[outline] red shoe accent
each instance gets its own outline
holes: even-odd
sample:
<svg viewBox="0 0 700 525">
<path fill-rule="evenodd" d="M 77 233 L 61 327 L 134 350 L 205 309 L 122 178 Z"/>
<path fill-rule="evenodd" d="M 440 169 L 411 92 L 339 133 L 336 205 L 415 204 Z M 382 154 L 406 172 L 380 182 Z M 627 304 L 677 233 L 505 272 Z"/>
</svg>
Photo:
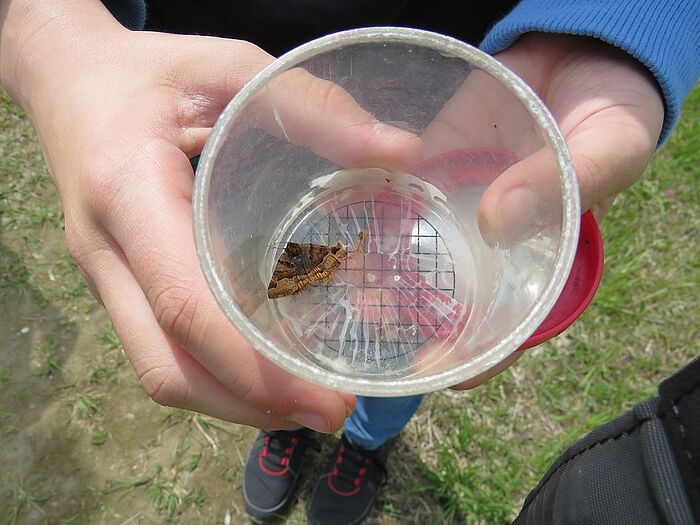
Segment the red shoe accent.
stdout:
<svg viewBox="0 0 700 525">
<path fill-rule="evenodd" d="M 335 487 L 332 482 L 333 476 L 338 476 L 339 472 L 337 467 L 333 467 L 331 474 L 327 479 L 328 486 L 332 491 L 338 495 L 345 497 L 353 496 L 359 492 L 361 483 L 361 477 L 355 478 L 353 481 L 355 488 L 349 491 L 343 491 Z M 335 464 L 342 464 L 343 460 L 342 454 L 345 450 L 344 444 L 341 443 L 338 456 Z M 366 473 L 366 468 L 362 467 L 359 471 L 360 477 Z M 363 464 L 369 464 L 369 458 L 364 458 Z"/>
<path fill-rule="evenodd" d="M 259 457 L 259 465 L 260 467 L 266 474 L 274 476 L 281 476 L 288 472 L 289 468 L 288 465 L 285 465 L 284 469 L 281 470 L 276 472 L 269 469 L 264 465 L 262 460 L 263 456 L 262 453 Z"/>
<path fill-rule="evenodd" d="M 329 487 L 332 491 L 338 495 L 343 497 L 347 497 L 352 496 L 358 493 L 360 489 L 360 486 L 357 482 L 360 479 L 356 479 L 356 487 L 353 490 L 345 492 L 338 489 L 333 485 L 332 480 L 332 476 L 328 476 L 327 481 Z"/>
<path fill-rule="evenodd" d="M 267 468 L 263 463 L 263 458 L 268 455 L 268 451 L 267 446 L 269 443 L 270 438 L 267 435 L 265 438 L 265 446 L 261 452 L 259 456 L 259 465 L 261 469 L 267 474 L 273 476 L 281 476 L 285 474 L 289 471 L 289 458 L 285 457 L 281 459 L 280 464 L 285 467 L 279 471 L 273 471 Z M 293 446 L 285 449 L 285 454 L 291 455 L 294 447 L 297 443 L 297 438 L 292 438 L 291 442 Z"/>
</svg>

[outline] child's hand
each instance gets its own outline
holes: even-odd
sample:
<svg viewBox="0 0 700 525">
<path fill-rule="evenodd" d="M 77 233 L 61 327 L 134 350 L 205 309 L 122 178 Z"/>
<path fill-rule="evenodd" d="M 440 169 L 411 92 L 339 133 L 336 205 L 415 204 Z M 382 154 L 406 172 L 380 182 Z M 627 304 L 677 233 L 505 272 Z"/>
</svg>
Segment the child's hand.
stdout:
<svg viewBox="0 0 700 525">
<path fill-rule="evenodd" d="M 522 37 L 511 47 L 496 57 L 527 82 L 548 106 L 564 134 L 578 174 L 582 200 L 582 213 L 591 208 L 600 220 L 616 196 L 640 177 L 657 145 L 664 117 L 663 103 L 658 85 L 641 64 L 616 48 L 593 39 L 562 35 L 532 33 Z M 479 224 L 483 236 L 490 243 L 508 243 L 530 235 L 537 220 L 547 216 L 547 209 L 558 218 L 559 180 L 551 155 L 543 150 L 532 152 L 541 147 L 541 138 L 532 134 L 529 116 L 513 96 L 488 75 L 475 71 L 428 128 L 424 136 L 423 156 L 427 158 L 437 153 L 467 147 L 493 147 L 510 149 L 516 146 L 531 154 L 507 170 L 490 186 L 481 199 L 479 211 Z M 503 142 L 517 136 L 515 144 Z M 499 126 L 511 126 L 504 132 Z M 523 129 L 516 129 L 519 121 Z"/>
<path fill-rule="evenodd" d="M 564 134 L 578 174 L 582 200 L 582 212 L 591 208 L 600 220 L 618 193 L 632 184 L 640 177 L 656 147 L 663 123 L 664 107 L 658 86 L 648 72 L 633 59 L 610 46 L 591 39 L 558 35 L 530 34 L 496 57 L 527 81 L 544 101 L 552 112 Z M 558 177 L 553 173 L 551 160 L 536 153 L 511 167 L 489 187 L 480 202 L 480 227 L 486 239 L 493 242 L 516 240 L 519 235 L 527 235 L 528 218 L 535 212 L 533 207 L 544 208 L 553 199 L 560 199 L 560 192 L 551 186 L 558 183 Z M 503 362 L 473 379 L 454 388 L 462 389 L 476 387 L 506 369 L 521 356 L 523 352 L 516 352 Z M 532 199 L 509 200 L 509 191 L 522 191 L 522 187 L 531 190 Z M 445 125 L 459 126 L 458 120 Z M 431 139 L 425 136 L 426 148 Z M 444 112 L 443 118 L 448 118 L 451 113 Z"/>
<path fill-rule="evenodd" d="M 49 170 L 57 185 L 64 208 L 66 239 L 95 296 L 103 303 L 145 390 L 158 403 L 202 412 L 234 422 L 268 428 L 303 426 L 326 432 L 337 430 L 354 407 L 354 397 L 308 384 L 267 361 L 239 335 L 222 313 L 206 285 L 194 250 L 191 209 L 193 174 L 188 158 L 199 153 L 219 113 L 243 84 L 273 58 L 247 42 L 202 37 L 130 32 L 119 26 L 99 3 L 69 2 L 59 17 L 53 14 L 28 38 L 2 40 L 8 57 L 12 44 L 21 44 L 3 65 L 16 64 L 15 70 L 0 70 L 8 91 L 24 106 L 38 131 Z M 379 124 L 338 87 L 299 71 L 288 77 L 288 101 L 304 99 L 304 115 L 289 112 L 283 99 L 278 109 L 288 125 L 291 140 L 321 151 L 341 163 L 370 158 L 379 163 L 417 156 L 420 141 L 413 135 Z M 39 17 L 41 10 L 31 11 L 25 1 L 26 12 L 15 9 L 14 16 Z M 12 25 L 13 8 L 23 1 L 12 1 L 7 24 Z"/>
</svg>

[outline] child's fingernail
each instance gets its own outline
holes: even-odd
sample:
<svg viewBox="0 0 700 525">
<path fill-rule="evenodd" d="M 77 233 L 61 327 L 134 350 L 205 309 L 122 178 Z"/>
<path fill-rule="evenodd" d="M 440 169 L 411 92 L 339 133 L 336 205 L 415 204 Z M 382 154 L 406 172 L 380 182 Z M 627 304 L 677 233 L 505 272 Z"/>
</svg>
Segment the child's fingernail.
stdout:
<svg viewBox="0 0 700 525">
<path fill-rule="evenodd" d="M 377 122 L 372 125 L 372 133 L 377 137 L 381 139 L 392 140 L 413 140 L 418 138 L 415 134 L 381 122 Z"/>
<path fill-rule="evenodd" d="M 331 433 L 331 427 L 328 418 L 322 415 L 311 413 L 295 413 L 290 418 L 292 421 L 318 432 L 327 433 Z"/>
</svg>

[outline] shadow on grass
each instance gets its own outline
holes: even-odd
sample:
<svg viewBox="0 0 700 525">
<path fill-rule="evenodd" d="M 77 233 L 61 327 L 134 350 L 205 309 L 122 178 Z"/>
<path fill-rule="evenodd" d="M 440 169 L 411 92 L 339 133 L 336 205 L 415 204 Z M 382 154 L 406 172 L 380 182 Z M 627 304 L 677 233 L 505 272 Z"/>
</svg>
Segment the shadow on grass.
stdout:
<svg viewBox="0 0 700 525">
<path fill-rule="evenodd" d="M 0 518 L 5 523 L 48 523 L 75 516 L 80 509 L 80 501 L 89 490 L 90 468 L 82 461 L 77 439 L 69 429 L 70 414 L 66 411 L 65 391 L 71 389 L 61 368 L 74 348 L 78 334 L 76 324 L 48 301 L 38 287 L 34 286 L 19 254 L 8 248 L 0 236 L 0 395 L 0 464 L 3 472 L 0 484 Z M 60 500 L 60 505 L 49 505 L 49 500 Z"/>
</svg>

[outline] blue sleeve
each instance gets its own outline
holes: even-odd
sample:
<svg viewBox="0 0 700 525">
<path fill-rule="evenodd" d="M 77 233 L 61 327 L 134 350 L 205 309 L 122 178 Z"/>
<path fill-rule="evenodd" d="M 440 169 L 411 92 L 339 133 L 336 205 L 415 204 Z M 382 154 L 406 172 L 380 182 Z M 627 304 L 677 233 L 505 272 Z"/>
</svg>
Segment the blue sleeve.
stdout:
<svg viewBox="0 0 700 525">
<path fill-rule="evenodd" d="M 523 0 L 490 30 L 481 44 L 480 48 L 491 54 L 501 51 L 513 44 L 521 35 L 530 32 L 544 32 L 582 35 L 594 37 L 621 48 L 645 65 L 657 80 L 665 100 L 665 113 L 664 122 L 659 145 L 668 137 L 679 115 L 681 105 L 700 75 L 700 0 Z"/>
</svg>

